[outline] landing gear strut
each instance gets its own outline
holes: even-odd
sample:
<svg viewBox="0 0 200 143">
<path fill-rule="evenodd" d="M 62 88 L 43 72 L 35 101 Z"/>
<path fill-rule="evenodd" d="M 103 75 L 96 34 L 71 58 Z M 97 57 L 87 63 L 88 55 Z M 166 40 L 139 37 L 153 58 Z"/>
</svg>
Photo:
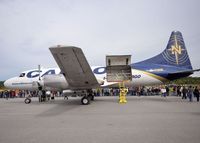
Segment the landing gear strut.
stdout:
<svg viewBox="0 0 200 143">
<path fill-rule="evenodd" d="M 92 102 L 93 100 L 94 102 L 94 94 L 92 90 L 88 90 L 88 96 Z"/>
<path fill-rule="evenodd" d="M 91 102 L 92 101 L 94 101 L 94 95 L 90 95 Z"/>
</svg>

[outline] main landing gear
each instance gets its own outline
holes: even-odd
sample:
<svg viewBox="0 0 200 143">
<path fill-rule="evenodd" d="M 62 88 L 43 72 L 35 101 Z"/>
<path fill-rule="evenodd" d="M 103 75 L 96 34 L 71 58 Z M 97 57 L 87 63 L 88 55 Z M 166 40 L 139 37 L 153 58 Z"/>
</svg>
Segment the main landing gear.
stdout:
<svg viewBox="0 0 200 143">
<path fill-rule="evenodd" d="M 82 96 L 81 103 L 84 105 L 88 105 L 90 102 L 90 98 L 88 96 L 84 96 L 83 98 Z"/>
<path fill-rule="evenodd" d="M 81 102 L 83 105 L 87 105 L 90 104 L 90 101 L 94 101 L 94 95 L 92 91 L 93 90 L 89 90 L 87 95 L 84 95 L 81 100 Z"/>
</svg>

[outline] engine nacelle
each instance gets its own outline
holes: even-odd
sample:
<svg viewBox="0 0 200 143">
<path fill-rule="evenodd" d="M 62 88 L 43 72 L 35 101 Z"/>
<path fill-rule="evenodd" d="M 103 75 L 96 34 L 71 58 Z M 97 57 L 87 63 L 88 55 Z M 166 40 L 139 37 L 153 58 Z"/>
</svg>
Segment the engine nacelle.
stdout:
<svg viewBox="0 0 200 143">
<path fill-rule="evenodd" d="M 64 74 L 55 74 L 53 75 L 47 75 L 43 76 L 43 80 L 45 89 L 52 90 L 62 90 L 67 89 L 69 84 L 67 82 L 64 76 L 62 75 Z"/>
</svg>

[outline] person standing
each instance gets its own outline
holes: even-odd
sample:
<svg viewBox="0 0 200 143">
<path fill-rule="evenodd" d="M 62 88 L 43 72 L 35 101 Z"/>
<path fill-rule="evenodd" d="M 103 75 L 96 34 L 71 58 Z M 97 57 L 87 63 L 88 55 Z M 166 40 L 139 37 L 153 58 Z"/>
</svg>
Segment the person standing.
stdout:
<svg viewBox="0 0 200 143">
<path fill-rule="evenodd" d="M 193 90 L 192 86 L 189 86 L 188 91 L 189 101 L 192 102 L 193 100 Z"/>
<path fill-rule="evenodd" d="M 162 92 L 161 96 L 166 97 L 166 89 L 163 87 L 161 87 L 161 94 Z"/>
<path fill-rule="evenodd" d="M 183 86 L 182 93 L 183 97 L 182 95 L 182 99 L 187 99 L 187 92 L 188 92 L 185 86 Z"/>
<path fill-rule="evenodd" d="M 198 86 L 196 86 L 193 93 L 196 98 L 197 98 L 197 102 L 199 102 L 199 93 L 200 95 L 199 90 L 197 87 Z"/>
<path fill-rule="evenodd" d="M 181 87 L 179 85 L 177 88 L 177 96 L 181 96 Z"/>
<path fill-rule="evenodd" d="M 169 88 L 170 87 L 166 86 L 166 96 L 169 96 Z"/>
</svg>

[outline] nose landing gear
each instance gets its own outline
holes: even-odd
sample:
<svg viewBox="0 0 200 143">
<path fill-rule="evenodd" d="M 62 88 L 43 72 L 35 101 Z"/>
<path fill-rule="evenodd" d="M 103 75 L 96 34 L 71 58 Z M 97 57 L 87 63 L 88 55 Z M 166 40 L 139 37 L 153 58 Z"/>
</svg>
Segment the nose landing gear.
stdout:
<svg viewBox="0 0 200 143">
<path fill-rule="evenodd" d="M 24 104 L 28 104 L 31 103 L 31 99 L 27 97 L 28 98 L 25 98 L 24 102 L 26 103 Z"/>
</svg>

